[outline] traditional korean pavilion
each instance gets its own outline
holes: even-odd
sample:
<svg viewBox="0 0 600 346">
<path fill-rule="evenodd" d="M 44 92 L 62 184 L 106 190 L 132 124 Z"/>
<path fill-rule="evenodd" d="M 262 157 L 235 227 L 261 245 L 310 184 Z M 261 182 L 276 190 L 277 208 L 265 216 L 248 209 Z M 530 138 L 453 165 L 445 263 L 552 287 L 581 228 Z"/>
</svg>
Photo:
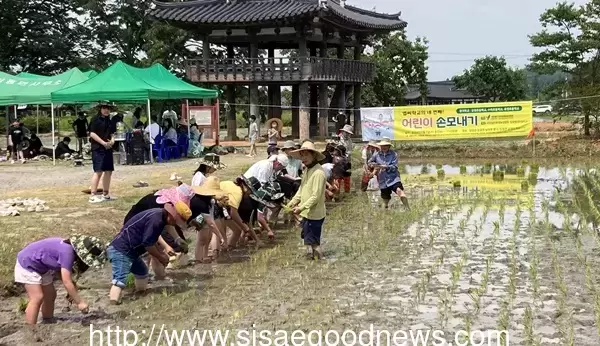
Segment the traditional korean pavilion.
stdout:
<svg viewBox="0 0 600 346">
<path fill-rule="evenodd" d="M 404 28 L 407 24 L 400 19 L 400 14 L 383 14 L 347 5 L 344 0 L 197 0 L 173 2 L 156 2 L 151 15 L 157 19 L 168 21 L 173 25 L 195 33 L 204 43 L 226 46 L 227 58 L 213 58 L 208 44 L 203 44 L 202 58 L 186 61 L 186 76 L 194 82 L 225 85 L 227 102 L 231 105 L 227 114 L 228 140 L 236 139 L 236 125 L 235 88 L 243 86 L 249 89 L 250 114 L 258 116 L 258 86 L 267 86 L 269 103 L 268 118 L 281 118 L 281 86 L 292 86 L 292 136 L 301 139 L 327 136 L 345 124 L 354 124 L 355 134 L 360 134 L 361 85 L 372 82 L 375 74 L 375 67 L 373 63 L 361 61 L 362 48 L 368 44 L 374 35 Z M 275 57 L 275 50 L 294 50 L 288 57 Z M 248 49 L 249 56 L 235 56 L 235 47 Z M 330 86 L 336 91 L 330 96 L 327 91 Z M 260 57 L 259 51 L 265 51 L 265 57 Z M 353 109 L 347 108 L 351 100 Z M 347 98 L 351 93 L 354 100 Z"/>
</svg>

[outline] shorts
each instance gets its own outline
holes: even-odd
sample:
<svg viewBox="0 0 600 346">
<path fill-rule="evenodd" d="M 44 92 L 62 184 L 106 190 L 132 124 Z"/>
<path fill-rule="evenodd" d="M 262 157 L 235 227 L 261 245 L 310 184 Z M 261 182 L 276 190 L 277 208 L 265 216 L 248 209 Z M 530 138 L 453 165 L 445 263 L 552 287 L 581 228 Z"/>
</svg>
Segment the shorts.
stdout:
<svg viewBox="0 0 600 346">
<path fill-rule="evenodd" d="M 17 260 L 15 267 L 15 282 L 23 284 L 36 284 L 40 285 L 45 286 L 52 284 L 55 279 L 55 271 L 49 271 L 43 274 L 38 274 L 40 273 L 30 271 L 22 267 Z"/>
<path fill-rule="evenodd" d="M 251 144 L 255 144 L 257 137 L 258 136 L 251 136 L 249 137 L 250 143 Z"/>
<path fill-rule="evenodd" d="M 399 187 L 400 189 L 400 190 L 404 191 L 404 188 L 402 182 L 398 182 L 393 185 L 392 186 L 381 189 L 381 198 L 384 200 L 390 200 L 391 198 L 392 193 L 396 192 Z"/>
<path fill-rule="evenodd" d="M 145 263 L 140 257 L 132 258 L 117 250 L 112 245 L 108 247 L 107 252 L 108 258 L 111 263 L 112 269 L 112 284 L 121 288 L 125 288 L 128 274 L 132 272 L 136 279 L 144 279 L 148 277 L 148 268 Z"/>
<path fill-rule="evenodd" d="M 323 219 L 317 220 L 303 219 L 301 223 L 302 230 L 301 231 L 301 238 L 304 239 L 304 245 L 321 245 L 321 238 L 322 228 L 324 221 L 324 217 Z"/>
<path fill-rule="evenodd" d="M 112 151 L 106 150 L 92 150 L 92 156 L 93 172 L 110 172 L 114 171 L 114 165 Z"/>
<path fill-rule="evenodd" d="M 12 148 L 12 152 L 13 154 L 17 154 L 20 151 L 22 151 L 22 142 L 17 142 L 19 143 L 13 143 Z"/>
</svg>

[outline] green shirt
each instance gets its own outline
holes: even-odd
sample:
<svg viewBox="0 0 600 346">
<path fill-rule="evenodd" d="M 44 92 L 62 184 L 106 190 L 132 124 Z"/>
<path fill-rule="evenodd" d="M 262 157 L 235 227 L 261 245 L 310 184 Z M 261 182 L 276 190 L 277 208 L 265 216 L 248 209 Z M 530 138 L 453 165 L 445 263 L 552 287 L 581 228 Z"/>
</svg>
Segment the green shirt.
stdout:
<svg viewBox="0 0 600 346">
<path fill-rule="evenodd" d="M 304 171 L 303 176 L 299 190 L 290 202 L 289 207 L 297 205 L 300 209 L 300 216 L 310 220 L 319 220 L 325 218 L 326 214 L 325 199 L 325 195 L 326 175 L 320 164 L 317 164 L 311 168 Z"/>
</svg>

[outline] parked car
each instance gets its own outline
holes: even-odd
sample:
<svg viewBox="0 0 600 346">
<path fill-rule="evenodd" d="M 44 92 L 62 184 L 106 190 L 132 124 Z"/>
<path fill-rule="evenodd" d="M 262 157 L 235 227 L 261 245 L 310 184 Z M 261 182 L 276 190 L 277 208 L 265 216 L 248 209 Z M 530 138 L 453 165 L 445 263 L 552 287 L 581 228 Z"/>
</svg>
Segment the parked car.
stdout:
<svg viewBox="0 0 600 346">
<path fill-rule="evenodd" d="M 535 114 L 539 114 L 541 113 L 546 114 L 551 114 L 553 109 L 551 105 L 537 105 L 533 107 L 533 113 Z"/>
</svg>

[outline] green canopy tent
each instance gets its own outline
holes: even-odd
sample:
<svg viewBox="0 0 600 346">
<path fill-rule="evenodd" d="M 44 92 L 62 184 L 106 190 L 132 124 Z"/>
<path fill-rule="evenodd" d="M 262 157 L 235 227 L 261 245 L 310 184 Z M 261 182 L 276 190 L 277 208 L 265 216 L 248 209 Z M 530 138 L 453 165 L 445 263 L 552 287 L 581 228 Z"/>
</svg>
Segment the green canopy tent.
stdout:
<svg viewBox="0 0 600 346">
<path fill-rule="evenodd" d="M 182 99 L 197 98 L 195 99 L 217 98 L 219 94 L 218 90 L 205 89 L 194 86 L 179 79 L 163 67 L 154 66 L 150 68 L 139 68 L 128 65 L 120 60 L 116 62 L 93 78 L 79 84 L 53 92 L 51 98 L 53 103 L 95 102 L 99 100 L 122 101 L 131 101 L 146 102 L 149 121 L 151 120 L 150 100 Z"/>
<path fill-rule="evenodd" d="M 98 75 L 98 72 L 94 70 L 89 70 L 91 71 L 82 72 L 89 78 L 87 79 L 92 78 Z"/>
<path fill-rule="evenodd" d="M 14 77 L 21 78 L 32 78 L 32 79 L 48 77 L 44 75 L 35 74 L 26 72 L 22 72 L 18 74 Z"/>
<path fill-rule="evenodd" d="M 45 76 L 35 77 L 31 74 L 26 74 L 27 78 L 23 78 L 6 74 L 0 74 L 0 106 L 19 105 L 25 104 L 30 105 L 52 104 L 51 114 L 52 130 L 52 147 L 55 148 L 55 138 L 54 133 L 55 129 L 54 106 L 51 101 L 50 95 L 52 92 L 78 84 L 88 79 L 79 69 L 74 68 L 54 76 Z"/>
</svg>

